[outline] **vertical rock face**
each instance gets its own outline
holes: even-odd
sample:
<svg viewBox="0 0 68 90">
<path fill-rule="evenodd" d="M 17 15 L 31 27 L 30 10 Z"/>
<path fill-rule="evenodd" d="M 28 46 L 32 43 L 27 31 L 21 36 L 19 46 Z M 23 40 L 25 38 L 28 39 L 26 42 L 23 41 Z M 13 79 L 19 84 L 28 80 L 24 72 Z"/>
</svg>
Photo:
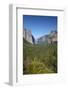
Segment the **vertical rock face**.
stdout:
<svg viewBox="0 0 68 90">
<path fill-rule="evenodd" d="M 51 43 L 57 43 L 57 31 L 52 31 L 49 35 L 50 44 Z"/>
<path fill-rule="evenodd" d="M 34 44 L 35 40 L 30 29 L 28 32 L 25 28 L 23 31 L 23 38 L 27 40 L 29 42 L 33 44 Z"/>
</svg>

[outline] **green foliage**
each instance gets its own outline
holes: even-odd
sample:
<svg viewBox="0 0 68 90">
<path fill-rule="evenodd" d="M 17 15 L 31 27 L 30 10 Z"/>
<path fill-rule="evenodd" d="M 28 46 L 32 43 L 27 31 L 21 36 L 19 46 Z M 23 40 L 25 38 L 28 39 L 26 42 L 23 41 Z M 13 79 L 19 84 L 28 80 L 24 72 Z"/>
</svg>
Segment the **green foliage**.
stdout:
<svg viewBox="0 0 68 90">
<path fill-rule="evenodd" d="M 57 73 L 57 44 L 53 43 L 55 44 L 40 45 L 34 45 L 30 43 L 23 39 L 23 53 L 24 51 L 23 56 L 23 60 L 24 58 L 23 63 L 23 74 L 34 74 L 49 73 Z"/>
</svg>

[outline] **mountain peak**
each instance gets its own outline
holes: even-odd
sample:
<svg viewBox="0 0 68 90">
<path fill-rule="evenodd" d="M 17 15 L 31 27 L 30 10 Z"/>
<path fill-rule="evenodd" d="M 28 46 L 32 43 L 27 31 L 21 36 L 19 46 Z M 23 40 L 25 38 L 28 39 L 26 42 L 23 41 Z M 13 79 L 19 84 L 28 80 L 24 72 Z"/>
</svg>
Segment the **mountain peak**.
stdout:
<svg viewBox="0 0 68 90">
<path fill-rule="evenodd" d="M 57 42 L 57 31 L 51 31 L 49 34 L 41 36 L 41 37 L 37 39 L 37 44 L 44 43 L 52 43 Z"/>
</svg>

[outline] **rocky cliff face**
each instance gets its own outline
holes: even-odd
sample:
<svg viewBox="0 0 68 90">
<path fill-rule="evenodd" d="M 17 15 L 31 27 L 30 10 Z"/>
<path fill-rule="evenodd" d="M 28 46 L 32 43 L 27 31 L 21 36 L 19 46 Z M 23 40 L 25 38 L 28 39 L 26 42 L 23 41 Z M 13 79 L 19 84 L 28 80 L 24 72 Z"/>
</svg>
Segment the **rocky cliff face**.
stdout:
<svg viewBox="0 0 68 90">
<path fill-rule="evenodd" d="M 23 32 L 23 38 L 29 42 L 33 44 L 35 43 L 35 39 L 32 34 L 31 30 L 28 30 L 24 29 Z"/>
</svg>

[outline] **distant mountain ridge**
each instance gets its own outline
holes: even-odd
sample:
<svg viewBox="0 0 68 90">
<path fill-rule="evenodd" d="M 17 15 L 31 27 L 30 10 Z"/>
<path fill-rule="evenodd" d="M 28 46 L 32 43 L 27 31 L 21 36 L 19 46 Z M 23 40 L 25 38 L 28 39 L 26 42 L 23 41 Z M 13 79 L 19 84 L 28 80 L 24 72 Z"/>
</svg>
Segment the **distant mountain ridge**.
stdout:
<svg viewBox="0 0 68 90">
<path fill-rule="evenodd" d="M 39 38 L 38 38 L 36 43 L 38 44 L 43 43 L 49 43 L 49 44 L 53 43 L 57 43 L 57 31 L 51 31 L 49 34 L 42 36 Z"/>
<path fill-rule="evenodd" d="M 23 32 L 23 38 L 29 42 L 33 44 L 41 44 L 45 43 L 45 44 L 49 43 L 49 44 L 53 43 L 57 43 L 57 31 L 51 31 L 49 34 L 45 35 L 44 35 L 40 37 L 36 40 L 35 39 L 33 35 L 32 34 L 31 30 L 28 30 L 24 29 Z"/>
</svg>

